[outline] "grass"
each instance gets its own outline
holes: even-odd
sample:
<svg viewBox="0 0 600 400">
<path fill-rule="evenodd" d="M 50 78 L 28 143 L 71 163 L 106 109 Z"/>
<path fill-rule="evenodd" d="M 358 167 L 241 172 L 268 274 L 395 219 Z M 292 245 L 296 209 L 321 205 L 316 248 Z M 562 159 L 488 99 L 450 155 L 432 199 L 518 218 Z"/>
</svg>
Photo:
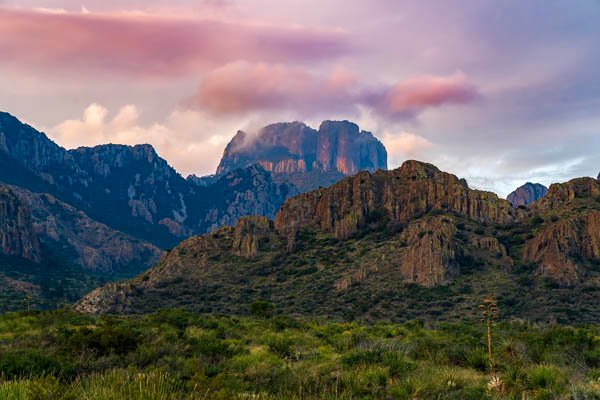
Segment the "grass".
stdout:
<svg viewBox="0 0 600 400">
<path fill-rule="evenodd" d="M 486 351 L 485 327 L 480 324 L 460 323 L 427 324 L 417 321 L 402 323 L 364 323 L 282 317 L 227 317 L 202 315 L 180 310 L 168 310 L 145 316 L 125 317 L 102 317 L 79 314 L 68 310 L 11 313 L 0 316 L 0 399 L 149 399 L 499 399 L 600 399 L 600 326 L 569 327 L 502 321 L 494 327 L 494 357 L 500 383 L 490 389 L 491 374 Z"/>
</svg>

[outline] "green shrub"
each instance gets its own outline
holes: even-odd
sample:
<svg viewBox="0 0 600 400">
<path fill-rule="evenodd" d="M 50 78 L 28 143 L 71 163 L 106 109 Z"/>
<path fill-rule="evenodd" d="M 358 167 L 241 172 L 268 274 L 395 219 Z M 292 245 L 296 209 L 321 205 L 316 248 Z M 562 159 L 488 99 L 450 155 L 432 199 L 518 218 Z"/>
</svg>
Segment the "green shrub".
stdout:
<svg viewBox="0 0 600 400">
<path fill-rule="evenodd" d="M 22 350 L 15 350 L 0 354 L 0 376 L 10 379 L 22 378 L 49 375 L 63 377 L 72 376 L 75 372 L 75 366 L 72 361 L 62 358 L 58 358 L 47 355 L 36 349 L 26 349 Z"/>
<path fill-rule="evenodd" d="M 275 308 L 273 304 L 269 302 L 262 300 L 257 300 L 252 303 L 249 308 L 249 311 L 251 315 L 263 318 L 268 318 L 272 316 Z"/>
<path fill-rule="evenodd" d="M 527 388 L 533 390 L 542 389 L 551 391 L 555 393 L 560 393 L 564 388 L 566 380 L 561 371 L 556 366 L 546 365 L 542 364 L 531 368 L 527 371 L 525 380 Z"/>
</svg>

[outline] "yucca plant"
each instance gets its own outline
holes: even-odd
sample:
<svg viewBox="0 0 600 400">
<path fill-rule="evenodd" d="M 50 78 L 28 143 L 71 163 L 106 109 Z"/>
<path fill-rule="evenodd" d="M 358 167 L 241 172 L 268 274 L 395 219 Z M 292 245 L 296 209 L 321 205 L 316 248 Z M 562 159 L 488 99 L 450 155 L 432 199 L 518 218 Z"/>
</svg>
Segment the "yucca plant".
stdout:
<svg viewBox="0 0 600 400">
<path fill-rule="evenodd" d="M 497 321 L 499 312 L 496 301 L 493 295 L 488 295 L 479 306 L 482 316 L 481 321 L 486 324 L 487 332 L 487 346 L 489 361 L 489 366 L 491 373 L 495 376 L 495 372 L 493 360 L 492 345 L 492 325 Z"/>
</svg>

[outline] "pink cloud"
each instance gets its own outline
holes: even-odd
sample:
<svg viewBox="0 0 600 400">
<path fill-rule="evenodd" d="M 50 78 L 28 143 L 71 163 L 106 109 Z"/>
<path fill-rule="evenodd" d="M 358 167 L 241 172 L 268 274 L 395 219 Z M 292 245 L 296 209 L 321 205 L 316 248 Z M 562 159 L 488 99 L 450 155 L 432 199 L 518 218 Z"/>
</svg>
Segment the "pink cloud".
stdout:
<svg viewBox="0 0 600 400">
<path fill-rule="evenodd" d="M 252 64 L 245 62 L 236 62 L 217 69 L 207 74 L 201 82 L 197 92 L 183 103 L 187 106 L 216 114 L 241 114 L 254 111 L 277 110 L 291 110 L 311 115 L 319 113 L 325 114 L 338 111 L 347 112 L 355 112 L 358 106 L 365 106 L 371 109 L 377 114 L 390 119 L 406 119 L 413 118 L 426 109 L 447 104 L 466 103 L 476 100 L 480 96 L 475 86 L 469 82 L 464 74 L 458 74 L 442 77 L 431 76 L 412 78 L 393 85 L 377 89 L 368 88 L 356 75 L 344 68 L 337 68 L 327 75 L 311 73 L 301 68 L 262 63 Z"/>
<path fill-rule="evenodd" d="M 186 106 L 202 109 L 217 114 L 239 114 L 252 111 L 269 110 L 293 110 L 311 114 L 319 110 L 346 109 L 354 107 L 353 101 L 356 97 L 352 85 L 355 81 L 355 76 L 342 69 L 337 69 L 327 75 L 312 74 L 300 68 L 277 64 L 236 62 L 217 69 L 208 74 L 202 81 L 197 92 L 185 101 Z"/>
<path fill-rule="evenodd" d="M 196 72 L 199 68 L 212 67 L 239 60 L 274 62 L 307 62 L 333 58 L 349 51 L 350 45 L 345 35 L 339 32 L 232 22 L 217 20 L 186 19 L 171 17 L 160 17 L 138 14 L 57 13 L 0 8 L 0 65 L 35 72 L 50 71 L 54 74 L 74 74 L 115 73 L 140 76 L 174 76 Z"/>
<path fill-rule="evenodd" d="M 369 94 L 367 102 L 373 107 L 376 112 L 393 119 L 412 118 L 426 108 L 437 107 L 447 104 L 462 104 L 471 102 L 481 97 L 475 86 L 469 82 L 466 76 L 460 72 L 447 76 L 421 76 L 402 81 L 383 91 Z"/>
</svg>

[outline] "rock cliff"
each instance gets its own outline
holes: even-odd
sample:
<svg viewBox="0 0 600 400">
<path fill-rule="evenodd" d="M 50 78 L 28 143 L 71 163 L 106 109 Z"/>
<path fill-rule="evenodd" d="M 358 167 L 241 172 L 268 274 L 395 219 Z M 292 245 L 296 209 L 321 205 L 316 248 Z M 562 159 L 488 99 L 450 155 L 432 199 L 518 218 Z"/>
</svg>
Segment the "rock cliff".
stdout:
<svg viewBox="0 0 600 400">
<path fill-rule="evenodd" d="M 224 174 L 233 170 L 255 164 L 274 174 L 275 179 L 292 181 L 302 191 L 310 190 L 322 185 L 329 185 L 344 176 L 355 174 L 362 170 L 374 171 L 387 168 L 387 154 L 385 148 L 370 132 L 360 131 L 356 124 L 346 121 L 324 121 L 317 131 L 300 122 L 271 124 L 263 128 L 255 135 L 239 131 L 226 148 L 217 170 L 217 175 Z"/>
<path fill-rule="evenodd" d="M 328 188 L 302 194 L 285 202 L 275 220 L 275 227 L 286 236 L 300 229 L 311 228 L 330 233 L 339 238 L 347 238 L 357 231 L 371 213 L 382 212 L 393 222 L 403 224 L 427 212 L 433 211 L 448 212 L 456 212 L 479 222 L 505 224 L 515 221 L 517 214 L 508 201 L 500 199 L 493 193 L 468 189 L 467 183 L 453 175 L 442 172 L 433 165 L 414 161 L 406 161 L 400 168 L 389 172 L 380 171 L 375 173 L 362 172 L 353 177 L 348 178 Z"/>
<path fill-rule="evenodd" d="M 549 189 L 540 184 L 527 182 L 508 195 L 507 199 L 513 207 L 526 206 L 538 200 L 546 195 Z"/>
<path fill-rule="evenodd" d="M 39 242 L 34 227 L 29 207 L 22 201 L 16 195 L 8 186 L 0 184 L 0 252 L 7 255 L 19 257 L 38 263 L 41 259 L 41 254 Z"/>
<path fill-rule="evenodd" d="M 115 230 L 90 218 L 83 212 L 57 199 L 53 195 L 35 193 L 13 186 L 13 190 L 22 202 L 29 205 L 34 230 L 40 242 L 47 246 L 55 255 L 60 254 L 65 260 L 86 270 L 107 273 L 107 275 L 130 276 L 146 269 L 157 261 L 161 251 L 155 246 Z"/>
<path fill-rule="evenodd" d="M 410 223 L 408 227 L 402 234 L 402 240 L 406 242 L 406 253 L 402 259 L 400 271 L 405 281 L 417 283 L 424 286 L 432 287 L 447 283 L 453 278 L 459 275 L 460 267 L 457 261 L 457 254 L 462 251 L 454 238 L 456 227 L 448 217 L 434 216 Z"/>
</svg>

